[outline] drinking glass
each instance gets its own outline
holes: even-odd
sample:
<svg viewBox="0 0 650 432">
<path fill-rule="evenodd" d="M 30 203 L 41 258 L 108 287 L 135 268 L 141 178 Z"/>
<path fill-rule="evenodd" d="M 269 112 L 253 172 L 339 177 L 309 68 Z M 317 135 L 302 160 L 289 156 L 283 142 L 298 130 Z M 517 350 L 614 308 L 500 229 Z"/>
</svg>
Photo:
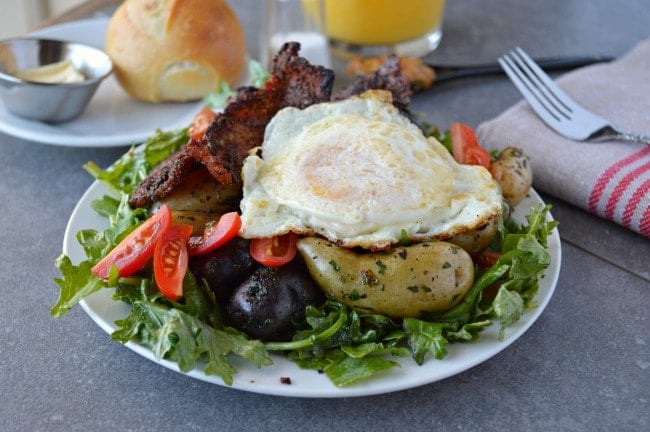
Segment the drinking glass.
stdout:
<svg viewBox="0 0 650 432">
<path fill-rule="evenodd" d="M 273 57 L 280 49 L 285 42 L 293 41 L 301 43 L 300 55 L 308 59 L 311 63 L 328 67 L 330 66 L 329 52 L 325 28 L 324 0 L 267 0 L 267 29 L 265 38 L 262 62 L 269 66 Z"/>
<path fill-rule="evenodd" d="M 332 48 L 332 53 L 342 57 L 360 56 L 369 57 L 395 53 L 402 56 L 421 57 L 437 49 L 442 37 L 442 24 L 445 5 L 445 0 L 325 0 L 326 31 Z"/>
</svg>

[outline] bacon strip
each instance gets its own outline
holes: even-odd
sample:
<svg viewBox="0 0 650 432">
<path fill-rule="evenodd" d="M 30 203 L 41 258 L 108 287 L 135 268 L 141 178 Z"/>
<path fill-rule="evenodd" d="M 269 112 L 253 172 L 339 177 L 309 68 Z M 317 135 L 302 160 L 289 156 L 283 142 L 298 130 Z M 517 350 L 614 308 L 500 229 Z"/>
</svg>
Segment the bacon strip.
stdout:
<svg viewBox="0 0 650 432">
<path fill-rule="evenodd" d="M 357 77 L 349 86 L 339 91 L 331 97 L 333 101 L 346 99 L 351 96 L 360 94 L 368 90 L 387 90 L 391 92 L 393 97 L 393 104 L 400 109 L 404 109 L 408 107 L 412 93 L 411 86 L 408 77 L 404 74 L 401 66 L 399 57 L 395 55 L 389 55 L 379 68 L 374 72 Z"/>
<path fill-rule="evenodd" d="M 133 208 L 146 207 L 171 193 L 177 186 L 181 184 L 188 174 L 200 166 L 193 157 L 187 154 L 184 147 L 172 154 L 151 170 L 147 177 L 142 180 L 129 199 L 129 205 Z"/>
<path fill-rule="evenodd" d="M 206 166 L 212 175 L 220 182 L 226 184 L 241 182 L 241 169 L 245 158 L 251 149 L 262 144 L 266 125 L 279 110 L 286 107 L 304 108 L 313 104 L 329 100 L 334 78 L 334 72 L 321 66 L 312 65 L 305 59 L 298 56 L 300 44 L 293 42 L 286 43 L 275 57 L 272 71 L 269 81 L 260 89 L 247 89 L 239 92 L 236 98 L 228 104 L 224 111 L 211 123 L 202 139 L 190 141 L 187 147 L 189 154 Z"/>
</svg>

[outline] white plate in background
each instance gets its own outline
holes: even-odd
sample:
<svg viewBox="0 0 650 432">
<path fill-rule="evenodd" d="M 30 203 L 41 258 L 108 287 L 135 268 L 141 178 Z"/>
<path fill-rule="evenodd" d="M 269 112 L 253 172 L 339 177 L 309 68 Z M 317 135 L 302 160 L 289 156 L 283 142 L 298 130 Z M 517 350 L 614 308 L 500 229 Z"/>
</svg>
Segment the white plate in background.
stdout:
<svg viewBox="0 0 650 432">
<path fill-rule="evenodd" d="M 154 134 L 156 129 L 171 130 L 188 126 L 205 103 L 198 101 L 183 103 L 149 103 L 140 101 L 131 97 L 122 89 L 112 74 L 99 87 L 86 109 L 79 117 L 67 122 L 55 124 L 49 124 L 19 117 L 9 112 L 0 101 L 0 131 L 19 138 L 45 144 L 80 147 L 100 147 L 123 146 L 141 143 Z M 67 40 L 84 43 L 103 49 L 105 36 L 110 18 L 105 16 L 66 23 L 34 31 L 31 35 L 42 37 Z"/>
</svg>

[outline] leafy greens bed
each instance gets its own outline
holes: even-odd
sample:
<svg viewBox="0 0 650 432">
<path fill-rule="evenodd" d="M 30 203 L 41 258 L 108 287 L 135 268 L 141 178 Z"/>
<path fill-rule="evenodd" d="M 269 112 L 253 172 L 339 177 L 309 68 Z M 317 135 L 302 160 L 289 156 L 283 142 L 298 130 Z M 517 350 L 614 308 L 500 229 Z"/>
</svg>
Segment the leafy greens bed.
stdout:
<svg viewBox="0 0 650 432">
<path fill-rule="evenodd" d="M 140 148 L 133 148 L 106 170 L 91 162 L 83 166 L 89 173 L 113 192 L 92 202 L 92 209 L 109 221 L 105 230 L 80 230 L 76 237 L 86 256 L 85 260 L 73 264 L 68 256 L 62 254 L 55 263 L 62 276 L 54 280 L 60 287 L 59 298 L 50 310 L 53 316 L 60 317 L 84 298 L 98 290 L 114 288 L 113 299 L 131 305 L 131 313 L 116 322 L 117 330 L 112 333 L 113 340 L 123 343 L 133 341 L 150 348 L 156 358 L 174 361 L 184 373 L 202 363 L 205 375 L 217 375 L 227 384 L 232 384 L 236 372 L 231 356 L 240 356 L 258 367 L 272 364 L 271 351 L 282 352 L 300 367 L 322 371 L 336 386 L 343 387 L 363 380 L 399 365 L 395 357 L 411 357 L 419 365 L 431 358 L 442 359 L 447 355 L 447 343 L 468 343 L 478 339 L 482 330 L 499 320 L 499 338 L 528 309 L 536 307 L 538 284 L 550 262 L 546 239 L 557 223 L 546 219 L 550 206 L 540 206 L 531 210 L 524 225 L 512 220 L 501 221 L 493 248 L 503 254 L 489 269 L 477 269 L 476 281 L 463 301 L 448 311 L 424 320 L 408 318 L 400 322 L 378 315 L 362 315 L 339 303 L 328 301 L 321 308 L 308 307 L 305 322 L 298 327 L 292 342 L 264 342 L 249 339 L 246 335 L 225 325 L 219 314 L 211 291 L 188 272 L 184 281 L 184 299 L 179 303 L 169 301 L 158 293 L 150 270 L 144 270 L 132 277 L 121 278 L 115 273 L 107 280 L 98 279 L 91 271 L 92 266 L 150 215 L 147 209 L 131 209 L 127 202 L 129 195 L 150 170 L 188 140 L 188 129 L 176 131 L 159 131 Z"/>
</svg>

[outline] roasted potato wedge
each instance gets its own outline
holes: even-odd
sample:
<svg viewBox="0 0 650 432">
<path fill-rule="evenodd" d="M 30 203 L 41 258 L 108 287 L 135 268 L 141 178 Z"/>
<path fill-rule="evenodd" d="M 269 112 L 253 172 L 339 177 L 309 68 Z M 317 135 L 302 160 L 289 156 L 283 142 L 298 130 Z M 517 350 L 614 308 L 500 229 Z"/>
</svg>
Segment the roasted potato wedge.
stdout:
<svg viewBox="0 0 650 432">
<path fill-rule="evenodd" d="M 241 184 L 220 184 L 204 169 L 200 169 L 192 172 L 187 177 L 173 192 L 159 202 L 166 204 L 173 210 L 179 210 L 212 213 L 224 213 L 231 210 L 237 206 L 241 197 Z"/>
<path fill-rule="evenodd" d="M 461 248 L 448 242 L 427 242 L 397 247 L 385 252 L 359 252 L 339 247 L 328 241 L 317 237 L 307 237 L 298 241 L 298 249 L 303 258 L 312 277 L 328 296 L 360 312 L 383 314 L 394 318 L 419 317 L 428 313 L 445 311 L 460 302 L 474 283 L 474 265 L 468 253 Z"/>
<path fill-rule="evenodd" d="M 205 169 L 198 169 L 189 174 L 185 180 L 170 194 L 155 204 L 154 207 L 166 204 L 172 211 L 174 223 L 186 223 L 194 226 L 194 234 L 203 232 L 206 224 L 218 220 L 222 214 L 237 209 L 241 195 L 241 184 L 234 184 L 226 185 L 218 183 Z"/>
</svg>

